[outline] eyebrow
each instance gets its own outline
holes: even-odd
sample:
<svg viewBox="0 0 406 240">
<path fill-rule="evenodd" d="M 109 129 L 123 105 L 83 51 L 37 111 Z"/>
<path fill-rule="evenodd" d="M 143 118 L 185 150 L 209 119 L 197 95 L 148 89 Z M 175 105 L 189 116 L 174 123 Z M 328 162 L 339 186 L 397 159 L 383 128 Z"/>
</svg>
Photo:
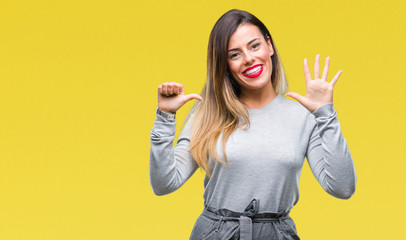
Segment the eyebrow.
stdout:
<svg viewBox="0 0 406 240">
<path fill-rule="evenodd" d="M 253 39 L 249 42 L 246 44 L 249 45 L 256 40 L 260 39 L 261 38 L 256 38 L 254 39 Z M 237 48 L 232 48 L 234 49 L 229 49 L 228 52 L 233 51 L 240 50 Z"/>
</svg>

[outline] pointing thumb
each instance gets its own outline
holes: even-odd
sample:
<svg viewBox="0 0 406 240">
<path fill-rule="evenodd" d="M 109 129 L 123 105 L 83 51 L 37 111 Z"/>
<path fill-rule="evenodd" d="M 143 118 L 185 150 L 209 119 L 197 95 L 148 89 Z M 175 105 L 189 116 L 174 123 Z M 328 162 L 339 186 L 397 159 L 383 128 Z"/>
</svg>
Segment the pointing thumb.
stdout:
<svg viewBox="0 0 406 240">
<path fill-rule="evenodd" d="M 186 95 L 185 98 L 186 96 L 185 101 L 185 103 L 193 99 L 200 100 L 198 101 L 203 101 L 202 97 L 199 95 L 194 93 L 192 94 Z"/>
</svg>

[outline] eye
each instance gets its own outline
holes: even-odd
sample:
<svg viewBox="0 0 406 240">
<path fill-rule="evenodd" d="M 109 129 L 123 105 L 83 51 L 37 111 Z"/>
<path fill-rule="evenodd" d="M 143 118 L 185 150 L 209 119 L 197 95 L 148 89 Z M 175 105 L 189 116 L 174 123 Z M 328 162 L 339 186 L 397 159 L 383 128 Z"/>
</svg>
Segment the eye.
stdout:
<svg viewBox="0 0 406 240">
<path fill-rule="evenodd" d="M 235 53 L 231 55 L 230 54 L 229 58 L 232 59 L 236 58 L 238 55 L 238 53 Z"/>
<path fill-rule="evenodd" d="M 258 49 L 260 47 L 260 43 L 257 43 L 253 45 L 252 48 L 254 49 Z"/>
</svg>

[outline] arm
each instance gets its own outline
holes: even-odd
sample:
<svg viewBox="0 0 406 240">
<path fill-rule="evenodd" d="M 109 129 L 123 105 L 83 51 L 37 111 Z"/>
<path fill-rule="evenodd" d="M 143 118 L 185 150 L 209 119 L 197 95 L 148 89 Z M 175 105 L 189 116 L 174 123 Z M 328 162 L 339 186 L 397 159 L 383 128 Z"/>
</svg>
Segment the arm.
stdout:
<svg viewBox="0 0 406 240">
<path fill-rule="evenodd" d="M 183 85 L 175 82 L 161 84 L 158 88 L 158 105 L 157 118 L 152 129 L 151 134 L 150 167 L 149 165 L 151 187 L 156 195 L 163 195 L 168 194 L 176 190 L 180 187 L 191 177 L 198 167 L 197 163 L 193 160 L 189 151 L 190 133 L 192 118 L 186 124 L 177 142 L 176 148 L 173 144 L 176 132 L 175 112 L 188 101 L 194 99 L 203 100 L 198 94 L 193 94 L 185 95 Z"/>
<path fill-rule="evenodd" d="M 326 192 L 338 198 L 344 199 L 348 199 L 354 194 L 356 186 L 356 174 L 354 164 L 347 144 L 342 134 L 340 124 L 337 118 L 337 112 L 333 107 L 333 103 L 329 103 L 322 106 L 312 113 L 314 117 L 315 123 L 309 142 L 306 154 L 307 159 L 313 174 Z"/>
<path fill-rule="evenodd" d="M 176 132 L 176 123 L 175 119 L 169 119 L 157 113 L 157 118 L 154 123 L 154 126 L 151 132 L 151 134 L 150 167 L 149 165 L 151 187 L 156 195 L 163 195 L 171 193 L 179 188 L 191 177 L 198 167 L 197 163 L 193 160 L 188 149 L 190 140 L 189 140 L 191 120 L 190 118 L 177 141 L 176 147 L 174 147 L 173 142 Z"/>
<path fill-rule="evenodd" d="M 333 89 L 342 72 L 341 70 L 334 76 L 331 82 L 327 82 L 328 71 L 330 59 L 328 56 L 326 59 L 322 77 L 320 79 L 320 55 L 316 55 L 314 67 L 314 80 L 312 80 L 307 61 L 307 59 L 304 59 L 303 66 L 306 83 L 306 95 L 302 96 L 294 92 L 290 92 L 285 94 L 295 99 L 311 112 L 310 117 L 315 118 L 310 121 L 313 127 L 306 154 L 311 169 L 314 175 L 324 189 L 330 194 L 336 197 L 346 199 L 351 197 L 355 193 L 356 179 L 354 164 L 345 139 L 342 136 L 340 124 L 336 116 L 337 112 L 333 108 Z"/>
</svg>

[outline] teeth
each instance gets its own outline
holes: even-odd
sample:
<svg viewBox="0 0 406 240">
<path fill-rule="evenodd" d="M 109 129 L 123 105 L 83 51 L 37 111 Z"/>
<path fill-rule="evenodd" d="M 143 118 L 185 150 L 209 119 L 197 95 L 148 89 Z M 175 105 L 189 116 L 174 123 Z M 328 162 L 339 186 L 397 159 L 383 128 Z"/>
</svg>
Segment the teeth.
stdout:
<svg viewBox="0 0 406 240">
<path fill-rule="evenodd" d="M 259 66 L 245 72 L 246 75 L 251 75 L 259 71 L 262 67 L 262 66 L 263 65 Z"/>
</svg>

